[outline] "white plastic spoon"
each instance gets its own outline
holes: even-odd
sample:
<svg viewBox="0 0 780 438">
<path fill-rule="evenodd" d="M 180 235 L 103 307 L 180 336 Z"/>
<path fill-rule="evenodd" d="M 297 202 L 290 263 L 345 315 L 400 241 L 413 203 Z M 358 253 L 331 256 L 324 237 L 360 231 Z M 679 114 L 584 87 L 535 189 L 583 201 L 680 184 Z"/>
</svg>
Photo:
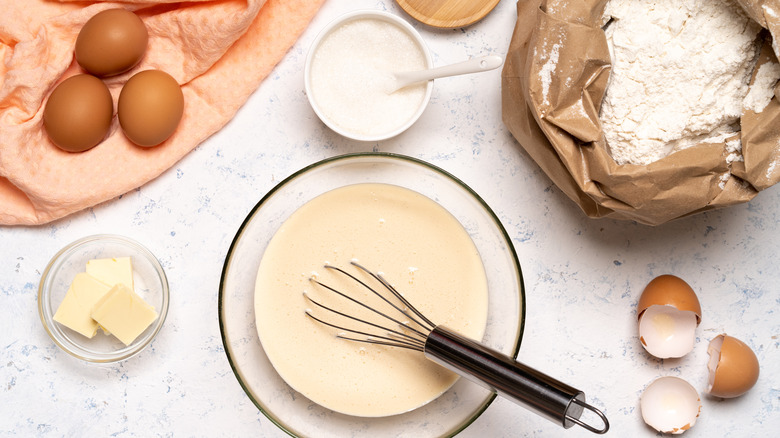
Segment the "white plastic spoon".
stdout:
<svg viewBox="0 0 780 438">
<path fill-rule="evenodd" d="M 501 66 L 503 62 L 503 57 L 496 55 L 492 55 L 470 59 L 466 61 L 449 65 L 425 70 L 396 73 L 393 74 L 395 81 L 387 93 L 390 94 L 409 85 L 420 82 L 446 77 L 482 72 L 492 70 Z"/>
</svg>

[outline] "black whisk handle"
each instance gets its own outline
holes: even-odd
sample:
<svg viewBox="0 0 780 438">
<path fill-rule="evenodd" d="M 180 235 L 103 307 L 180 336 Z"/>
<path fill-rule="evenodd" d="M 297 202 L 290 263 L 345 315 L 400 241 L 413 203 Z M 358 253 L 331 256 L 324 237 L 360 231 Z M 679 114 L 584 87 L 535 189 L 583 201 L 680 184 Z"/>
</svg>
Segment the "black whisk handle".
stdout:
<svg viewBox="0 0 780 438">
<path fill-rule="evenodd" d="M 585 394 L 547 375 L 514 360 L 510 357 L 467 338 L 442 326 L 438 326 L 429 335 L 425 344 L 424 353 L 427 358 L 458 374 L 511 400 L 568 429 L 576 424 L 592 432 L 602 434 L 608 431 L 609 425 L 603 413 L 585 402 Z M 585 408 L 600 416 L 603 425 L 599 429 L 579 420 Z"/>
</svg>

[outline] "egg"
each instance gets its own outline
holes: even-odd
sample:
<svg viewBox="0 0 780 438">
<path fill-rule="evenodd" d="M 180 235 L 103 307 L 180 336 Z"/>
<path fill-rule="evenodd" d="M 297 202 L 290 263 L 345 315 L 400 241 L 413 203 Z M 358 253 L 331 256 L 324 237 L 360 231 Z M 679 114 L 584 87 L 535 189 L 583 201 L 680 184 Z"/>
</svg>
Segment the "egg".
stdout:
<svg viewBox="0 0 780 438">
<path fill-rule="evenodd" d="M 683 379 L 677 377 L 668 376 L 658 378 L 646 387 L 641 396 L 640 401 L 641 415 L 646 424 L 659 432 L 673 434 L 680 434 L 693 427 L 700 413 L 702 405 L 701 400 L 695 388 Z"/>
<path fill-rule="evenodd" d="M 758 379 L 759 373 L 759 361 L 751 348 L 740 340 L 722 333 L 709 342 L 708 351 L 709 356 L 708 369 L 709 375 L 707 392 L 715 397 L 728 398 L 737 397 L 745 393 L 754 386 Z"/>
<path fill-rule="evenodd" d="M 142 20 L 134 12 L 119 8 L 101 11 L 88 20 L 81 29 L 76 40 L 75 51 L 76 60 L 81 67 L 91 74 L 102 77 L 115 75 L 128 71 L 139 63 L 146 51 L 148 42 L 148 32 Z"/>
<path fill-rule="evenodd" d="M 690 352 L 693 348 L 695 341 L 695 330 L 701 320 L 701 307 L 698 298 L 693 290 L 684 280 L 672 275 L 662 275 L 653 279 L 645 288 L 640 296 L 637 308 L 639 339 L 646 351 L 657 358 L 679 358 Z"/>
<path fill-rule="evenodd" d="M 108 133 L 113 115 L 113 103 L 111 95 L 106 85 L 100 79 L 84 73 L 70 77 L 57 85 L 48 98 L 43 115 L 43 125 L 48 136 L 54 144 L 65 151 L 74 152 L 81 152 L 89 149 L 100 143 Z"/>
<path fill-rule="evenodd" d="M 122 88 L 118 101 L 118 116 L 120 124 L 127 138 L 139 146 L 149 147 L 158 145 L 170 137 L 176 130 L 183 114 L 184 104 L 183 94 L 179 85 L 175 79 L 165 72 L 158 70 L 146 70 L 133 75 Z"/>
</svg>

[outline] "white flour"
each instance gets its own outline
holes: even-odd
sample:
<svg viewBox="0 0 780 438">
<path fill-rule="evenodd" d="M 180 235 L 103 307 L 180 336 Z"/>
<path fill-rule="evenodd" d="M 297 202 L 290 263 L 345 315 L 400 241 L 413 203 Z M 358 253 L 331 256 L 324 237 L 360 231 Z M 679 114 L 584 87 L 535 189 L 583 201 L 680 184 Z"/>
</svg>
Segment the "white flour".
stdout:
<svg viewBox="0 0 780 438">
<path fill-rule="evenodd" d="M 744 158 L 742 154 L 742 145 L 739 137 L 736 137 L 729 140 L 725 141 L 726 161 L 729 166 L 732 162 L 739 161 L 744 162 Z M 727 182 L 731 177 L 731 172 L 728 171 L 720 176 L 719 183 L 719 188 L 724 189 Z"/>
<path fill-rule="evenodd" d="M 605 29 L 612 59 L 611 77 L 602 105 L 600 119 L 612 156 L 618 164 L 647 164 L 664 157 L 670 153 L 706 141 L 722 141 L 736 130 L 757 53 L 756 37 L 761 27 L 746 16 L 733 0 L 659 0 L 653 1 L 609 0 L 604 17 L 614 19 Z"/>
<path fill-rule="evenodd" d="M 759 67 L 754 80 L 746 97 L 743 102 L 744 109 L 759 113 L 763 111 L 769 103 L 774 94 L 774 87 L 780 77 L 780 64 L 771 61 L 763 64 Z"/>
<path fill-rule="evenodd" d="M 556 42 L 553 46 L 548 59 L 545 62 L 540 70 L 539 74 L 541 79 L 542 87 L 542 97 L 545 104 L 549 105 L 549 100 L 548 98 L 549 90 L 552 80 L 552 76 L 557 66 L 561 44 Z"/>
</svg>

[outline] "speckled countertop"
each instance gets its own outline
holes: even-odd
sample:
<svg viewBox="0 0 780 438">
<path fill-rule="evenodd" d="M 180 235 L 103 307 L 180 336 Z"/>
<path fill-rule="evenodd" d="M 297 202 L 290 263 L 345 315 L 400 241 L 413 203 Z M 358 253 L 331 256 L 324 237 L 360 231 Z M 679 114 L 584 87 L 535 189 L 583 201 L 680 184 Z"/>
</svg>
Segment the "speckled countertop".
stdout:
<svg viewBox="0 0 780 438">
<path fill-rule="evenodd" d="M 405 16 L 390 0 L 329 1 L 287 56 L 229 124 L 156 180 L 119 198 L 45 226 L 0 228 L 0 302 L 5 315 L 0 321 L 0 436 L 286 436 L 252 404 L 237 382 L 225 354 L 218 325 L 217 300 L 221 269 L 232 238 L 249 210 L 275 184 L 303 166 L 334 155 L 369 150 L 395 152 L 424 159 L 460 177 L 490 204 L 511 236 L 522 265 L 526 289 L 527 318 L 519 359 L 585 391 L 591 403 L 603 408 L 613 424 L 609 436 L 652 436 L 656 433 L 642 423 L 638 405 L 640 391 L 655 378 L 664 374 L 683 377 L 704 393 L 708 341 L 724 331 L 744 341 L 754 349 L 762 367 L 758 383 L 747 395 L 727 401 L 702 395 L 703 409 L 696 426 L 684 436 L 773 436 L 780 428 L 780 316 L 780 188 L 769 188 L 748 204 L 700 214 L 654 228 L 624 221 L 589 219 L 548 179 L 515 142 L 501 121 L 500 71 L 436 81 L 431 104 L 417 124 L 398 138 L 378 143 L 358 143 L 339 137 L 317 120 L 304 95 L 302 73 L 307 48 L 320 28 L 338 15 L 357 8 L 381 8 Z M 61 352 L 42 328 L 37 311 L 37 289 L 43 268 L 59 249 L 78 238 L 95 233 L 116 233 L 134 238 L 152 250 L 164 266 L 171 286 L 171 306 L 165 326 L 152 345 L 138 356 L 114 365 L 90 365 Z M 682 359 L 661 361 L 645 354 L 637 339 L 634 307 L 639 293 L 650 278 L 669 272 L 686 279 L 700 296 L 704 314 L 694 351 Z M 432 49 L 436 66 L 459 61 L 472 56 L 506 52 L 515 20 L 515 1 L 502 1 L 486 19 L 465 29 L 437 30 L 415 23 Z M 506 401 L 498 399 L 460 437 L 590 436 L 578 428 L 565 430 Z"/>
</svg>

